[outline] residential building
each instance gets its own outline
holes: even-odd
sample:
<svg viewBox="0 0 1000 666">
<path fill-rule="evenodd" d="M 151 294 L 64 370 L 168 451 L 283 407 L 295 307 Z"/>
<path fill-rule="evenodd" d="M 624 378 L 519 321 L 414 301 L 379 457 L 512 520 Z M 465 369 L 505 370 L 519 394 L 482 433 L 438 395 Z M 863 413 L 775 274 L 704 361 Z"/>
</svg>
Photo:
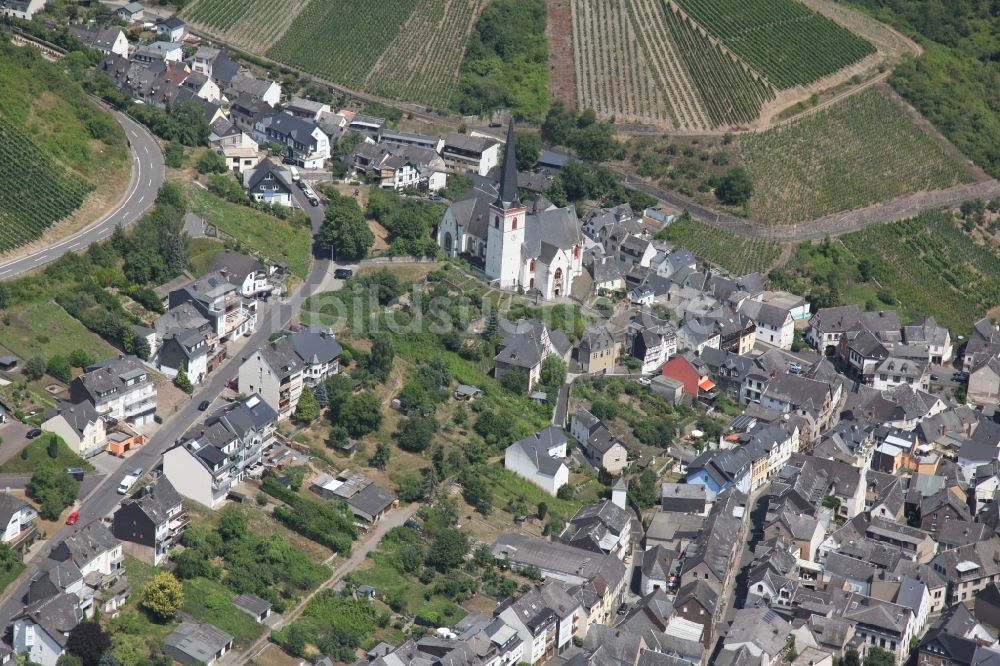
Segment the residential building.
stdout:
<svg viewBox="0 0 1000 666">
<path fill-rule="evenodd" d="M 603 374 L 614 369 L 618 354 L 618 347 L 615 343 L 614 339 L 607 329 L 602 326 L 595 326 L 586 328 L 579 344 L 575 349 L 576 359 L 583 371 L 589 374 Z"/>
<path fill-rule="evenodd" d="M 91 574 L 102 576 L 112 576 L 123 570 L 124 556 L 122 544 L 102 521 L 96 520 L 84 526 L 54 546 L 48 555 L 48 559 L 60 563 L 70 562 L 79 569 L 81 577 L 86 578 Z"/>
<path fill-rule="evenodd" d="M 227 95 L 233 97 L 240 95 L 250 95 L 260 99 L 274 108 L 281 102 L 281 84 L 271 80 L 258 78 L 245 69 L 240 69 L 228 82 L 224 87 Z"/>
<path fill-rule="evenodd" d="M 457 133 L 450 133 L 444 142 L 441 152 L 446 164 L 454 173 L 463 174 L 467 171 L 471 171 L 480 176 L 486 176 L 490 170 L 499 165 L 499 151 L 500 143 L 496 140 L 478 136 L 473 136 Z M 512 134 L 508 132 L 508 141 Z"/>
<path fill-rule="evenodd" d="M 290 171 L 275 163 L 269 158 L 265 158 L 254 168 L 243 172 L 245 188 L 252 199 L 260 203 L 290 207 L 292 203 L 293 186 Z"/>
<path fill-rule="evenodd" d="M 402 147 L 411 146 L 431 150 L 436 153 L 440 153 L 443 149 L 445 144 L 445 140 L 435 135 L 426 135 L 417 133 L 393 130 L 389 129 L 383 129 L 381 135 L 381 142 L 389 145 Z"/>
<path fill-rule="evenodd" d="M 74 379 L 70 385 L 70 400 L 74 403 L 89 402 L 101 416 L 122 421 L 138 426 L 152 422 L 156 409 L 156 388 L 149 372 L 140 360 L 134 356 L 122 356 L 88 368 L 86 373 Z"/>
<path fill-rule="evenodd" d="M 250 468 L 261 465 L 263 452 L 273 441 L 278 414 L 258 395 L 254 394 L 243 401 L 229 404 L 214 413 L 200 426 L 184 434 L 175 446 L 165 452 L 163 458 L 163 473 L 173 486 L 182 495 L 212 509 L 226 500 L 232 487 L 241 482 Z"/>
<path fill-rule="evenodd" d="M 501 322 L 501 330 L 503 337 L 500 350 L 495 357 L 495 377 L 502 381 L 507 372 L 516 369 L 524 372 L 527 379 L 524 393 L 530 393 L 539 380 L 543 361 L 549 354 L 554 354 L 566 361 L 572 349 L 571 345 L 564 332 L 558 329 L 550 329 L 540 322 L 532 320 L 522 320 L 513 323 Z"/>
<path fill-rule="evenodd" d="M 92 27 L 79 24 L 74 24 L 69 26 L 70 33 L 90 48 L 101 51 L 104 55 L 115 54 L 124 58 L 128 58 L 129 43 L 123 31 L 115 26 L 96 26 Z M 167 41 L 176 41 L 168 39 Z"/>
<path fill-rule="evenodd" d="M 286 113 L 280 113 L 271 117 L 270 123 L 266 123 L 264 134 L 266 141 L 282 145 L 292 160 L 298 165 L 307 169 L 320 169 L 331 155 L 329 138 L 314 122 Z"/>
<path fill-rule="evenodd" d="M 20 551 L 31 541 L 36 532 L 34 520 L 38 515 L 37 511 L 30 505 L 22 500 L 8 493 L 0 493 L 0 523 L 3 527 L 2 542 L 13 549 Z"/>
<path fill-rule="evenodd" d="M 169 42 L 179 43 L 184 39 L 186 32 L 186 27 L 183 21 L 175 16 L 159 21 L 156 25 L 156 33 L 159 38 Z"/>
<path fill-rule="evenodd" d="M 749 317 L 756 325 L 756 339 L 782 349 L 791 349 L 794 336 L 794 319 L 790 310 L 771 304 L 747 299 L 743 303 L 738 311 Z"/>
<path fill-rule="evenodd" d="M 92 403 L 88 401 L 77 403 L 61 401 L 56 409 L 46 411 L 46 419 L 40 426 L 43 431 L 53 433 L 62 438 L 69 448 L 82 457 L 88 458 L 105 450 L 107 431 L 105 422 Z"/>
<path fill-rule="evenodd" d="M 554 496 L 560 488 L 568 482 L 569 471 L 565 461 L 567 454 L 565 435 L 557 426 L 551 426 L 506 447 L 505 456 L 505 468 L 526 479 Z"/>
<path fill-rule="evenodd" d="M 84 619 L 83 614 L 79 607 L 79 600 L 75 594 L 62 593 L 28 605 L 13 621 L 13 649 L 16 654 L 25 655 L 33 663 L 43 666 L 55 666 L 60 656 L 65 653 L 69 635 L 73 628 Z"/>
<path fill-rule="evenodd" d="M 294 413 L 304 387 L 314 386 L 328 376 L 339 372 L 339 361 L 342 349 L 330 334 L 319 332 L 297 332 L 277 339 L 252 354 L 241 364 L 238 376 L 238 391 L 247 395 L 257 393 L 277 413 L 280 420 L 286 420 Z"/>
<path fill-rule="evenodd" d="M 325 499 L 339 498 L 345 501 L 355 517 L 369 524 L 377 523 L 388 511 L 398 506 L 399 502 L 395 494 L 378 486 L 362 474 L 346 471 L 335 477 L 326 474 L 322 474 L 311 482 L 311 489 Z"/>
<path fill-rule="evenodd" d="M 226 249 L 217 253 L 209 266 L 209 273 L 220 272 L 227 278 L 229 282 L 238 287 L 240 294 L 245 298 L 267 299 L 274 291 L 275 285 L 270 281 L 277 271 L 273 268 L 266 268 L 261 261 L 255 258 Z"/>
<path fill-rule="evenodd" d="M 141 3 L 132 1 L 117 9 L 117 17 L 129 24 L 135 23 L 143 20 L 145 9 Z"/>
<path fill-rule="evenodd" d="M 125 552 L 150 565 L 159 566 L 167 557 L 171 548 L 178 543 L 190 520 L 188 513 L 184 510 L 181 497 L 166 476 L 161 476 L 132 496 L 123 500 L 120 507 L 115 511 L 110 528 L 114 536 L 121 541 Z"/>
<path fill-rule="evenodd" d="M 985 406 L 1000 402 L 1000 344 L 985 349 L 976 356 L 973 364 L 969 368 L 969 376 L 967 388 L 967 400 L 974 405 Z"/>
<path fill-rule="evenodd" d="M 228 342 L 242 335 L 249 335 L 256 327 L 257 305 L 255 300 L 246 298 L 241 294 L 241 289 L 230 280 L 230 275 L 224 270 L 208 273 L 184 286 L 169 293 L 168 298 L 169 308 L 172 309 L 189 302 L 210 324 L 212 332 L 220 342 Z"/>
<path fill-rule="evenodd" d="M 284 112 L 311 122 L 318 122 L 321 117 L 332 112 L 331 108 L 328 104 L 312 100 L 299 97 L 292 97 L 284 107 Z"/>
<path fill-rule="evenodd" d="M 631 553 L 633 520 L 629 510 L 619 506 L 609 500 L 604 500 L 595 504 L 582 507 L 569 521 L 560 537 L 562 541 L 572 546 L 600 553 L 614 554 L 622 560 Z"/>
<path fill-rule="evenodd" d="M 993 537 L 992 539 L 971 544 L 954 549 L 943 551 L 930 562 L 934 570 L 948 581 L 948 603 L 960 603 L 974 598 L 976 594 L 995 581 L 1000 573 L 1000 537 Z"/>
</svg>

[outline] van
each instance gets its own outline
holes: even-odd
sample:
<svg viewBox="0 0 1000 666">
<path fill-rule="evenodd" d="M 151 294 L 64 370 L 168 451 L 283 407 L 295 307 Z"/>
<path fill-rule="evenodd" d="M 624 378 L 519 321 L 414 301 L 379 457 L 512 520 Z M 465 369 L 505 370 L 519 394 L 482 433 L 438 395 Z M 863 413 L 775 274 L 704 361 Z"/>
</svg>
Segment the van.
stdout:
<svg viewBox="0 0 1000 666">
<path fill-rule="evenodd" d="M 290 169 L 291 177 L 294 182 L 298 182 L 300 179 L 300 174 L 298 170 L 294 165 Z"/>
<path fill-rule="evenodd" d="M 118 494 L 123 495 L 127 494 L 132 487 L 139 479 L 142 475 L 141 469 L 136 469 L 122 480 L 117 490 Z"/>
</svg>

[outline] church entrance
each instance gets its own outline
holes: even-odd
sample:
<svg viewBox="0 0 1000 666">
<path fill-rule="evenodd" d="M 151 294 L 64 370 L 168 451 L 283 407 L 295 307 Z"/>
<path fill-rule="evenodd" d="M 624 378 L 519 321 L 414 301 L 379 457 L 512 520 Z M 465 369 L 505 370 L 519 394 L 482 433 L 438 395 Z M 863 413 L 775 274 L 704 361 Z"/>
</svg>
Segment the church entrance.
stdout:
<svg viewBox="0 0 1000 666">
<path fill-rule="evenodd" d="M 561 268 L 557 268 L 554 274 L 555 285 L 554 288 L 554 296 L 557 297 L 561 296 L 561 292 L 562 280 L 563 273 Z"/>
</svg>

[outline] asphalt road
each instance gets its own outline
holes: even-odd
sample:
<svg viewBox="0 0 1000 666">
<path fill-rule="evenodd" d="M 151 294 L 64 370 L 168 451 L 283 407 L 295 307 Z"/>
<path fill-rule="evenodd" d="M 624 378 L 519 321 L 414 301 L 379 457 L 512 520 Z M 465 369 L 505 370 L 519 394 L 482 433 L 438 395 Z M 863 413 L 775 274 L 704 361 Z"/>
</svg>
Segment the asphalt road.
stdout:
<svg viewBox="0 0 1000 666">
<path fill-rule="evenodd" d="M 141 466 L 147 472 L 160 464 L 162 455 L 185 431 L 204 418 L 205 414 L 197 410 L 198 403 L 205 399 L 213 400 L 222 393 L 228 381 L 236 375 L 243 357 L 266 343 L 272 333 L 283 329 L 300 311 L 302 302 L 312 293 L 323 289 L 323 284 L 336 265 L 314 248 L 315 260 L 308 279 L 294 293 L 282 300 L 260 304 L 256 329 L 241 352 L 230 358 L 221 366 L 196 390 L 188 404 L 175 413 L 163 415 L 165 421 L 144 447 L 129 457 L 124 470 L 106 477 L 90 495 L 86 496 L 77 510 L 81 517 L 76 526 L 64 526 L 49 538 L 53 546 L 84 526 L 113 512 L 122 498 L 116 488 L 127 471 Z M 26 593 L 28 583 L 45 558 L 39 554 L 29 563 L 25 571 L 3 594 L 0 610 L 0 627 L 6 627 L 23 607 L 21 600 Z M 297 202 L 310 217 L 314 233 L 319 229 L 324 217 L 324 207 L 312 207 L 296 187 L 294 193 Z"/>
<path fill-rule="evenodd" d="M 11 279 L 38 268 L 61 257 L 69 252 L 84 250 L 92 243 L 109 237 L 118 225 L 127 226 L 141 217 L 153 205 L 165 175 L 163 156 L 159 146 L 152 134 L 143 126 L 117 111 L 111 111 L 115 118 L 122 126 L 131 145 L 132 159 L 132 177 L 126 194 L 114 209 L 98 221 L 70 237 L 41 250 L 0 265 L 0 280 Z"/>
</svg>

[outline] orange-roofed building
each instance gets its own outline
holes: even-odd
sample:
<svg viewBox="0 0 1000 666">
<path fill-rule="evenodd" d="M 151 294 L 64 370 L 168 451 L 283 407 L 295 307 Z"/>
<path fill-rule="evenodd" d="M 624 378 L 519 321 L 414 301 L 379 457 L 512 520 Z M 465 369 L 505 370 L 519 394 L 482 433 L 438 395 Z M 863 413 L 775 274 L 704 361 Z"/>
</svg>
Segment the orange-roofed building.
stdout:
<svg viewBox="0 0 1000 666">
<path fill-rule="evenodd" d="M 684 392 L 695 397 L 699 396 L 698 395 L 701 378 L 698 372 L 690 362 L 682 356 L 675 356 L 667 361 L 662 368 L 662 375 L 676 380 L 682 383 Z"/>
</svg>

